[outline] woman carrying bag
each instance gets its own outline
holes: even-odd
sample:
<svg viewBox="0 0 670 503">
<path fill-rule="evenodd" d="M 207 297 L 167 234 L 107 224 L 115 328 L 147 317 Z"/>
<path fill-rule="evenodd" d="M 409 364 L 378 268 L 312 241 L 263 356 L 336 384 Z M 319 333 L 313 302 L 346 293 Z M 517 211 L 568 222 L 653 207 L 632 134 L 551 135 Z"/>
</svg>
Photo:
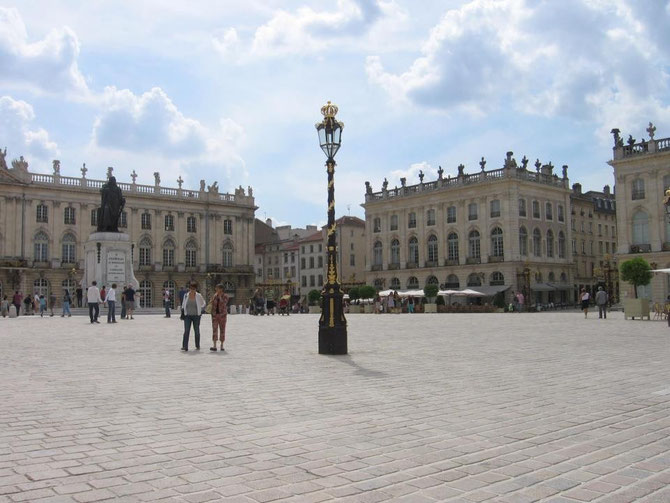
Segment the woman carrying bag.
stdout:
<svg viewBox="0 0 670 503">
<path fill-rule="evenodd" d="M 206 304 L 204 299 L 201 294 L 197 291 L 197 283 L 192 282 L 189 287 L 189 291 L 184 297 L 181 308 L 184 322 L 184 331 L 181 351 L 188 351 L 188 345 L 191 325 L 193 325 L 194 330 L 196 351 L 200 349 L 200 329 L 199 329 L 202 310 L 204 309 Z"/>
</svg>

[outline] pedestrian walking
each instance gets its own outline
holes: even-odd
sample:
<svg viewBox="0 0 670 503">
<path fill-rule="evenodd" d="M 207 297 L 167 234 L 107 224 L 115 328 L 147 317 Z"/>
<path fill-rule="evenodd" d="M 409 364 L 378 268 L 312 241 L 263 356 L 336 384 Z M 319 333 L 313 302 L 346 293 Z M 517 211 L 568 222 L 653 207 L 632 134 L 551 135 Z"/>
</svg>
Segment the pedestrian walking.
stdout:
<svg viewBox="0 0 670 503">
<path fill-rule="evenodd" d="M 217 284 L 215 288 L 215 293 L 210 301 L 212 306 L 211 308 L 213 336 L 212 334 L 213 344 L 209 351 L 217 351 L 217 339 L 220 343 L 220 350 L 224 352 L 225 332 L 227 317 L 227 308 L 229 299 L 228 295 L 224 293 L 224 288 L 222 284 Z"/>
<path fill-rule="evenodd" d="M 595 302 L 598 308 L 599 315 L 599 319 L 606 319 L 607 310 L 608 294 L 604 290 L 602 286 L 599 286 L 597 292 L 595 296 Z"/>
<path fill-rule="evenodd" d="M 583 288 L 582 288 L 580 293 L 581 307 L 584 313 L 584 317 L 587 318 L 589 306 L 590 298 L 590 293 Z"/>
<path fill-rule="evenodd" d="M 39 309 L 40 317 L 43 317 L 44 314 L 47 310 L 47 301 L 44 295 L 40 295 L 38 298 L 39 305 Z"/>
<path fill-rule="evenodd" d="M 31 295 L 27 295 L 23 300 L 25 315 L 31 315 L 35 313 L 33 311 L 34 305 L 33 303 L 34 301 Z"/>
<path fill-rule="evenodd" d="M 409 296 L 407 302 L 407 309 L 409 314 L 415 313 L 414 312 L 414 298 L 411 296 Z"/>
<path fill-rule="evenodd" d="M 120 303 L 121 301 L 121 319 L 126 319 L 126 296 L 125 292 L 127 287 L 123 287 L 121 294 Z"/>
<path fill-rule="evenodd" d="M 115 318 L 116 296 L 116 287 L 117 287 L 116 283 L 113 283 L 108 291 L 106 296 L 106 300 L 108 307 L 107 319 L 107 323 L 117 323 Z"/>
<path fill-rule="evenodd" d="M 6 294 L 0 303 L 0 314 L 1 314 L 3 318 L 7 316 L 9 312 L 9 302 Z"/>
<path fill-rule="evenodd" d="M 103 304 L 106 300 L 107 291 L 105 285 L 103 285 L 101 290 L 100 291 L 100 297 Z"/>
<path fill-rule="evenodd" d="M 90 323 L 99 323 L 98 319 L 99 315 L 99 304 L 103 302 L 100 296 L 100 291 L 97 286 L 97 282 L 93 280 L 91 285 L 87 291 L 87 299 L 90 321 Z"/>
<path fill-rule="evenodd" d="M 181 306 L 184 318 L 184 331 L 181 350 L 188 351 L 188 346 L 191 326 L 193 326 L 195 338 L 196 351 L 200 349 L 200 323 L 202 310 L 205 308 L 205 302 L 203 297 L 197 290 L 197 283 L 193 282 L 189 286 L 189 291 L 185 296 Z"/>
<path fill-rule="evenodd" d="M 135 291 L 132 285 L 128 285 L 125 291 L 125 300 L 127 313 L 126 314 L 126 319 L 134 319 L 133 316 L 135 305 Z"/>
<path fill-rule="evenodd" d="M 179 303 L 180 307 L 183 302 L 183 299 L 188 290 L 187 289 L 185 286 L 182 286 L 179 291 L 178 293 Z"/>
<path fill-rule="evenodd" d="M 80 285 L 75 291 L 77 300 L 77 307 L 81 308 L 82 306 L 83 291 Z"/>
<path fill-rule="evenodd" d="M 21 305 L 23 298 L 22 294 L 17 290 L 14 295 L 12 299 L 12 302 L 16 309 L 17 318 L 18 317 L 20 313 Z"/>
<path fill-rule="evenodd" d="M 61 317 L 63 317 L 67 314 L 68 317 L 71 317 L 70 306 L 71 301 L 72 303 L 72 299 L 68 290 L 66 289 L 65 288 L 64 292 L 62 304 L 62 312 Z"/>
<path fill-rule="evenodd" d="M 163 299 L 165 311 L 165 317 L 170 319 L 171 315 L 171 309 L 170 311 L 171 306 L 170 293 L 169 289 L 165 288 L 163 292 Z"/>
<path fill-rule="evenodd" d="M 49 296 L 49 303 L 48 301 L 50 312 L 50 317 L 54 317 L 54 309 L 56 302 L 56 295 L 53 291 Z"/>
</svg>

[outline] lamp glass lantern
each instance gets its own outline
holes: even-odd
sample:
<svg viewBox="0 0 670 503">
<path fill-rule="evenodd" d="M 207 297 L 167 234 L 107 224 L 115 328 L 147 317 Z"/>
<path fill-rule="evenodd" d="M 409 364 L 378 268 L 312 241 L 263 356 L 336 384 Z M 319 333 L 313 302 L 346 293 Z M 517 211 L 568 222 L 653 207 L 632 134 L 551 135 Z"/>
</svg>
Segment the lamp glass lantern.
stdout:
<svg viewBox="0 0 670 503">
<path fill-rule="evenodd" d="M 320 146 L 323 151 L 329 159 L 333 159 L 341 146 L 341 137 L 344 124 L 334 118 L 338 111 L 338 107 L 330 102 L 322 107 L 321 112 L 324 117 L 323 121 L 315 125 L 318 133 Z"/>
</svg>

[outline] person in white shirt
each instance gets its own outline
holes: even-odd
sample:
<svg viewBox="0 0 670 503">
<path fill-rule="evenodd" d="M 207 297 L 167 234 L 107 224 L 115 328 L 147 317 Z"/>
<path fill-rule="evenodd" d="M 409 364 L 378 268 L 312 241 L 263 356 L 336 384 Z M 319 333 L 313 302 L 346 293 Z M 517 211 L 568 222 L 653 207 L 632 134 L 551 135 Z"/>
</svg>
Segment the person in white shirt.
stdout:
<svg viewBox="0 0 670 503">
<path fill-rule="evenodd" d="M 100 292 L 97 286 L 97 282 L 93 281 L 91 286 L 87 289 L 87 301 L 89 308 L 89 315 L 91 323 L 99 323 L 98 319 L 99 313 L 99 304 L 103 302 L 100 296 Z"/>
<path fill-rule="evenodd" d="M 107 292 L 106 298 L 105 300 L 108 306 L 107 323 L 116 323 L 115 314 L 116 292 L 116 287 L 118 286 L 114 282 L 111 287 Z"/>
</svg>

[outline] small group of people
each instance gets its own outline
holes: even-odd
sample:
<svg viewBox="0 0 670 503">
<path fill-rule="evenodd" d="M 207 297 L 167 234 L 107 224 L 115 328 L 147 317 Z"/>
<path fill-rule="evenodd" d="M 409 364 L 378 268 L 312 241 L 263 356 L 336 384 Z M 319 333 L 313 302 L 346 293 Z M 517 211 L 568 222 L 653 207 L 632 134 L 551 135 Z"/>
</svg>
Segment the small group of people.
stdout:
<svg viewBox="0 0 670 503">
<path fill-rule="evenodd" d="M 28 295 L 24 298 L 22 293 L 17 290 L 13 295 L 11 304 L 15 307 L 17 317 L 23 312 L 23 315 L 33 315 L 39 313 L 42 318 L 46 313 L 51 317 L 55 316 L 54 309 L 56 302 L 56 296 L 53 292 L 49 295 L 48 302 L 45 295 L 36 291 L 34 296 Z M 6 294 L 0 302 L 0 314 L 4 317 L 9 315 L 10 302 Z"/>
<path fill-rule="evenodd" d="M 595 303 L 598 308 L 599 315 L 599 319 L 607 319 L 607 305 L 609 298 L 607 292 L 600 285 L 595 295 Z M 583 287 L 580 292 L 580 296 L 581 308 L 584 313 L 585 320 L 587 318 L 590 304 L 591 302 L 591 294 Z"/>
<path fill-rule="evenodd" d="M 98 323 L 100 305 L 107 305 L 108 310 L 107 315 L 107 323 L 117 323 L 116 318 L 117 288 L 117 284 L 114 282 L 108 290 L 104 284 L 101 291 L 97 286 L 97 281 L 92 281 L 91 285 L 87 290 L 87 301 L 89 312 L 90 323 Z M 134 319 L 133 315 L 135 310 L 137 300 L 137 293 L 131 284 L 124 288 L 121 294 L 121 310 L 120 317 L 123 319 Z"/>
<path fill-rule="evenodd" d="M 198 285 L 195 281 L 189 284 L 189 290 L 183 296 L 181 303 L 181 317 L 184 322 L 184 330 L 181 350 L 187 353 L 188 349 L 191 329 L 193 326 L 195 342 L 195 349 L 200 350 L 200 324 L 202 313 L 211 314 L 212 330 L 212 338 L 213 342 L 210 351 L 215 352 L 219 350 L 216 343 L 220 344 L 220 351 L 225 351 L 224 348 L 229 296 L 224 292 L 224 287 L 221 283 L 216 285 L 214 293 L 208 304 L 206 303 L 201 293 L 197 291 Z"/>
<path fill-rule="evenodd" d="M 376 295 L 374 299 L 374 314 L 391 313 L 400 313 L 402 309 L 402 301 L 397 291 L 393 291 L 385 296 Z M 411 311 L 410 311 L 409 298 L 408 299 L 408 312 L 413 312 L 414 312 L 414 303 L 412 298 Z"/>
</svg>

